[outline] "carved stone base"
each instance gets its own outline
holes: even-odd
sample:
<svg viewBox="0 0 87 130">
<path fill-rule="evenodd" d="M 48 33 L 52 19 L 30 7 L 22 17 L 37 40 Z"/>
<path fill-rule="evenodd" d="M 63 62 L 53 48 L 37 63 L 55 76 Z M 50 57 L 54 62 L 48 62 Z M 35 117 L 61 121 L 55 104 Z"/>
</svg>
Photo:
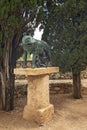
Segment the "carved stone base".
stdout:
<svg viewBox="0 0 87 130">
<path fill-rule="evenodd" d="M 24 109 L 23 116 L 23 118 L 29 121 L 30 120 L 31 121 L 32 120 L 36 122 L 41 125 L 49 121 L 53 118 L 54 114 L 54 106 L 52 104 L 48 104 L 50 105 L 44 108 L 38 109 L 35 111 L 36 110 L 31 110 L 30 111 L 29 106 L 26 105 Z"/>
</svg>

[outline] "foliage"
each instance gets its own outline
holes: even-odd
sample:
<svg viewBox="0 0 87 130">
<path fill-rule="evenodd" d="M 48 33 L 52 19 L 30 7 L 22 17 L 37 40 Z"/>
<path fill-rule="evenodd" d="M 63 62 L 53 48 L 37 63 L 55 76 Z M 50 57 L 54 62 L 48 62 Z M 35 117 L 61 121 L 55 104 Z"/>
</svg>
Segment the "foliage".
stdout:
<svg viewBox="0 0 87 130">
<path fill-rule="evenodd" d="M 12 37 L 14 37 L 15 33 L 19 33 L 17 32 L 21 30 L 23 33 L 23 31 L 25 27 L 25 25 L 31 21 L 31 22 L 33 21 L 36 14 L 35 15 L 37 8 L 37 6 L 41 4 L 42 2 L 42 0 L 0 0 L 0 55 L 1 57 L 3 52 L 3 48 L 2 46 L 6 44 L 7 44 L 7 40 Z M 5 33 L 4 34 L 4 35 L 1 34 Z"/>
<path fill-rule="evenodd" d="M 87 66 L 87 8 L 86 10 L 87 5 L 87 1 L 85 0 L 63 0 L 61 4 L 60 1 L 57 1 L 57 2 L 51 9 L 49 13 L 49 17 L 48 22 L 44 31 L 43 39 L 45 39 L 50 45 L 52 49 L 52 62 L 54 66 L 59 66 L 62 71 L 73 71 L 73 73 L 78 73 L 82 70 Z"/>
</svg>

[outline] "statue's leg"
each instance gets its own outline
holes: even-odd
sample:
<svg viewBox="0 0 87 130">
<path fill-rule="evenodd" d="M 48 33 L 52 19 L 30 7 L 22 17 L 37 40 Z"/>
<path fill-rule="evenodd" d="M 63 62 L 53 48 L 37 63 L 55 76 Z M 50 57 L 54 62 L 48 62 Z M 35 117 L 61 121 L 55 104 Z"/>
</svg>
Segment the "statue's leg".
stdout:
<svg viewBox="0 0 87 130">
<path fill-rule="evenodd" d="M 37 67 L 38 57 L 39 59 L 38 54 L 38 52 L 36 50 L 33 54 L 32 61 L 32 68 L 33 68 Z"/>
<path fill-rule="evenodd" d="M 43 56 L 42 65 L 44 67 L 51 66 L 50 61 L 50 57 L 49 50 L 47 48 L 43 48 L 42 52 Z"/>
<path fill-rule="evenodd" d="M 32 60 L 32 68 L 33 68 L 37 67 L 35 65 L 36 58 L 36 55 L 37 54 L 33 53 Z"/>
<path fill-rule="evenodd" d="M 24 51 L 24 55 L 23 60 L 24 58 L 23 65 L 22 67 L 25 68 L 27 67 L 27 51 Z"/>
<path fill-rule="evenodd" d="M 39 68 L 41 63 L 39 52 L 36 56 L 35 65 L 38 69 Z"/>
<path fill-rule="evenodd" d="M 46 54 L 44 49 L 43 47 L 42 52 L 40 55 L 40 66 L 43 67 L 47 67 L 47 59 Z M 41 57 L 41 55 L 42 55 L 42 56 Z"/>
</svg>

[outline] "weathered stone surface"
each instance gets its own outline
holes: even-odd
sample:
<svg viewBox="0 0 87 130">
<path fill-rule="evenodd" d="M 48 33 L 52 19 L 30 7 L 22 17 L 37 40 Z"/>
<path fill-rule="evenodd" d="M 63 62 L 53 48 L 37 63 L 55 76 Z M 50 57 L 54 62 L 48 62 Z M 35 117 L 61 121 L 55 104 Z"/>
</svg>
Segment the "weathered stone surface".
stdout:
<svg viewBox="0 0 87 130">
<path fill-rule="evenodd" d="M 27 104 L 24 109 L 23 116 L 24 119 L 29 120 L 33 120 L 39 123 L 40 124 L 44 123 L 52 119 L 54 113 L 54 109 L 53 105 L 50 104 L 49 97 L 49 74 L 58 72 L 59 70 L 59 68 L 57 67 L 49 67 L 45 68 L 36 68 L 34 69 L 30 68 L 22 69 L 24 68 L 16 69 L 15 68 L 14 73 L 17 74 L 22 75 L 26 75 L 28 80 L 27 97 Z"/>
<path fill-rule="evenodd" d="M 29 75 L 28 83 L 29 81 L 28 88 L 27 103 L 31 108 L 32 109 L 42 108 L 48 106 L 49 102 L 49 75 L 43 75 L 39 76 L 32 76 L 34 77 L 30 76 Z"/>
<path fill-rule="evenodd" d="M 27 75 L 25 76 L 32 75 L 39 75 L 48 74 L 55 73 L 59 72 L 59 67 L 46 67 L 48 68 L 42 67 L 44 68 L 33 68 L 35 69 L 29 68 L 18 68 L 14 69 L 14 74 L 18 75 L 16 74 L 21 75 Z"/>
<path fill-rule="evenodd" d="M 49 121 L 53 118 L 54 114 L 54 107 L 51 103 L 50 105 L 44 108 L 40 109 L 39 109 L 36 111 L 35 120 L 38 124 L 43 124 Z"/>
<path fill-rule="evenodd" d="M 26 105 L 24 108 L 23 114 L 23 118 L 29 121 L 32 121 L 33 120 L 34 122 L 35 118 L 35 108 L 33 111 L 33 108 L 32 110 L 30 106 Z"/>
<path fill-rule="evenodd" d="M 28 76 L 29 80 L 28 78 L 28 85 L 27 92 L 28 90 L 27 97 L 27 104 L 24 109 L 23 116 L 24 119 L 29 120 L 33 120 L 40 124 L 43 123 L 44 123 L 52 119 L 54 110 L 53 105 L 50 105 L 49 96 L 49 75 L 42 75 L 40 76 Z M 39 116 L 38 114 L 36 113 L 39 113 Z M 37 114 L 38 115 L 38 119 L 37 116 Z"/>
<path fill-rule="evenodd" d="M 36 109 L 32 109 L 27 105 L 25 106 L 23 114 L 23 118 L 29 121 L 33 121 L 36 122 L 41 125 L 51 120 L 52 120 L 52 119 L 54 115 L 54 106 L 51 104 L 47 105 L 49 106 L 39 109 L 41 108 L 34 110 Z"/>
</svg>

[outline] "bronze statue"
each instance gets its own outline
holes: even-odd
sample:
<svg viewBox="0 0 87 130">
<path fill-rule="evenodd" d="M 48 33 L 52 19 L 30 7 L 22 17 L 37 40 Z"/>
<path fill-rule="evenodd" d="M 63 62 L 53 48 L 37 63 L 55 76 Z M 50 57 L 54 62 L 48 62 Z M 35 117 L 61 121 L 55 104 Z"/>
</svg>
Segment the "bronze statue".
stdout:
<svg viewBox="0 0 87 130">
<path fill-rule="evenodd" d="M 21 45 L 23 46 L 24 54 L 24 59 L 23 68 L 26 68 L 27 66 L 27 53 L 33 54 L 32 61 L 32 66 L 30 67 L 34 68 L 41 67 L 46 67 L 51 65 L 50 62 L 50 57 L 51 59 L 50 54 L 50 50 L 48 45 L 45 41 L 41 40 L 42 41 L 34 39 L 32 36 L 28 35 L 25 34 L 22 39 L 22 44 Z"/>
</svg>

